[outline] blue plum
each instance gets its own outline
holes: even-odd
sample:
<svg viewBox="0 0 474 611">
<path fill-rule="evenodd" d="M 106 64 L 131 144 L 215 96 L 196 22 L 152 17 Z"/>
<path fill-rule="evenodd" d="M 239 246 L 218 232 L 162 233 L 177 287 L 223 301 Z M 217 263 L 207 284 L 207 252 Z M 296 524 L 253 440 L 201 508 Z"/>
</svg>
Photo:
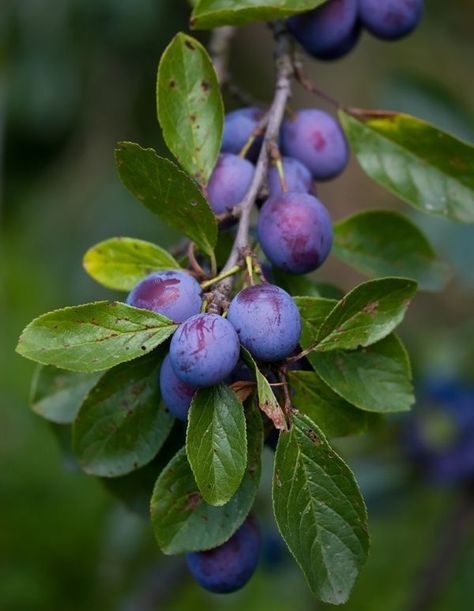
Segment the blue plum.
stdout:
<svg viewBox="0 0 474 611">
<path fill-rule="evenodd" d="M 169 411 L 179 420 L 186 421 L 188 413 L 196 388 L 185 383 L 179 378 L 175 374 L 171 364 L 169 355 L 167 355 L 163 361 L 160 370 L 159 379 L 161 395 L 164 402 Z"/>
<path fill-rule="evenodd" d="M 184 272 L 172 270 L 168 271 L 155 272 L 148 275 L 135 286 L 129 294 L 126 301 L 129 305 L 144 309 L 148 309 L 163 315 L 176 322 L 182 322 L 200 311 L 202 299 L 202 291 L 198 282 L 191 276 Z"/>
<path fill-rule="evenodd" d="M 288 192 L 268 199 L 260 211 L 257 230 L 260 244 L 266 256 L 273 265 L 293 274 L 303 274 L 314 270 L 321 266 L 329 254 L 332 244 L 332 224 L 328 211 L 318 199 L 308 194 Z"/>
<path fill-rule="evenodd" d="M 340 174 L 346 168 L 349 158 L 349 147 L 344 133 L 339 123 L 330 115 L 323 111 L 315 109 L 306 109 L 296 112 L 290 119 L 284 120 L 281 136 L 283 154 L 297 159 L 309 169 L 316 180 L 328 180 Z"/>
<path fill-rule="evenodd" d="M 249 188 L 253 178 L 255 169 L 252 163 L 233 154 L 221 154 L 207 186 L 207 194 L 209 203 L 212 209 L 217 215 L 225 212 L 242 201 Z"/>
<path fill-rule="evenodd" d="M 214 593 L 230 593 L 241 589 L 250 579 L 254 573 L 258 563 L 261 546 L 260 534 L 257 526 L 252 519 L 248 518 L 227 542 L 220 546 L 207 551 L 188 553 L 186 557 L 189 570 L 197 582 L 204 588 Z"/>
<path fill-rule="evenodd" d="M 313 182 L 311 172 L 303 164 L 297 160 L 289 157 L 283 157 L 282 162 L 284 175 L 287 187 L 287 191 L 296 192 L 303 192 L 307 193 L 313 190 Z M 276 165 L 272 165 L 268 171 L 268 188 L 270 196 L 276 195 L 282 193 L 282 187 L 278 171 Z"/>
<path fill-rule="evenodd" d="M 339 59 L 345 56 L 351 52 L 354 48 L 358 42 L 362 31 L 360 21 L 357 21 L 355 26 L 353 29 L 345 39 L 341 41 L 341 43 L 326 52 L 319 55 L 319 59 L 330 61 Z"/>
<path fill-rule="evenodd" d="M 384 40 L 396 40 L 405 36 L 414 30 L 420 21 L 423 13 L 423 0 L 359 0 L 359 16 L 362 23 L 374 36 Z"/>
<path fill-rule="evenodd" d="M 226 153 L 232 153 L 238 155 L 246 144 L 262 118 L 265 114 L 263 110 L 257 107 L 249 107 L 232 111 L 226 115 L 225 120 L 221 150 Z M 248 155 L 250 159 L 255 160 L 258 155 L 264 137 L 258 137 L 250 149 Z"/>
<path fill-rule="evenodd" d="M 208 387 L 223 381 L 231 374 L 239 359 L 239 340 L 233 326 L 225 319 L 220 316 L 212 314 L 199 314 L 190 318 L 178 327 L 172 338 L 169 351 L 171 365 L 177 377 L 190 386 L 201 387 Z"/>
<path fill-rule="evenodd" d="M 294 301 L 286 291 L 272 284 L 265 283 L 246 288 L 241 291 L 233 298 L 228 311 L 228 320 L 234 327 L 243 346 L 248 349 L 257 360 L 268 362 L 282 360 L 291 354 L 297 346 L 301 335 L 301 318 L 297 307 Z"/>
<path fill-rule="evenodd" d="M 307 52 L 317 58 L 325 59 L 350 38 L 356 28 L 357 18 L 357 0 L 330 0 L 322 6 L 307 12 L 292 17 L 287 20 L 288 27 L 298 41 Z"/>
</svg>

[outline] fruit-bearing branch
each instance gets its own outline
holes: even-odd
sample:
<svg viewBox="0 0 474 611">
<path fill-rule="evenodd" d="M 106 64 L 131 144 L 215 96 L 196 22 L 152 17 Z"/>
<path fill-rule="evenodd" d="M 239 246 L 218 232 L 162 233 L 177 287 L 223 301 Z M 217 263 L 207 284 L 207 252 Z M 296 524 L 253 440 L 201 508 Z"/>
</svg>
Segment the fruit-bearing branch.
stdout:
<svg viewBox="0 0 474 611">
<path fill-rule="evenodd" d="M 272 150 L 278 149 L 278 135 L 283 121 L 288 100 L 291 95 L 291 81 L 293 74 L 293 44 L 291 38 L 282 22 L 271 23 L 276 44 L 275 50 L 276 80 L 274 97 L 268 113 L 268 122 L 264 134 L 264 142 L 258 158 L 253 179 L 245 196 L 238 206 L 240 215 L 236 237 L 227 261 L 222 270 L 223 274 L 238 264 L 249 249 L 249 235 L 251 212 L 261 188 L 265 182 Z M 216 286 L 213 292 L 213 303 L 220 306 L 223 299 L 228 299 L 232 286 L 233 280 L 230 276 Z"/>
</svg>

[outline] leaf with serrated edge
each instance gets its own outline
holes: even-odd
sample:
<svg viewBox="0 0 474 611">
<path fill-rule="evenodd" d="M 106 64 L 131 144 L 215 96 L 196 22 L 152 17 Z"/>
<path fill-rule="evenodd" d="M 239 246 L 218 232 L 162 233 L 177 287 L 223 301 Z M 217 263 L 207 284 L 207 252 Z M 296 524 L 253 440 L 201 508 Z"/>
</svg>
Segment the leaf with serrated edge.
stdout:
<svg viewBox="0 0 474 611">
<path fill-rule="evenodd" d="M 271 21 L 313 9 L 322 4 L 327 0 L 205 0 L 200 0 L 193 12 L 190 23 L 193 29 L 208 29 L 226 25 L 239 25 L 255 21 Z"/>
<path fill-rule="evenodd" d="M 86 473 L 104 477 L 122 476 L 132 472 L 151 461 L 163 444 L 172 428 L 174 419 L 160 404 L 160 398 L 158 381 L 159 357 L 155 354 L 151 354 L 132 362 L 122 364 L 105 373 L 86 398 L 73 425 L 73 449 L 80 465 Z"/>
<path fill-rule="evenodd" d="M 259 485 L 261 470 L 261 457 L 263 440 L 262 421 L 259 411 L 252 405 L 246 409 L 247 429 L 248 459 L 246 473 L 240 486 L 235 495 L 225 505 L 218 507 L 207 504 L 201 497 L 188 462 L 185 447 L 178 453 L 163 471 L 156 483 L 151 501 L 151 515 L 154 532 L 158 545 L 165 554 L 173 555 L 187 552 L 211 549 L 226 542 L 241 525 L 247 516 L 253 504 Z"/>
<path fill-rule="evenodd" d="M 338 113 L 354 153 L 365 172 L 374 180 L 393 193 L 425 213 L 440 216 L 467 223 L 474 223 L 474 147 L 442 131 L 426 122 L 406 114 L 392 112 L 351 109 L 345 109 Z"/>
<path fill-rule="evenodd" d="M 389 210 L 367 210 L 353 215 L 335 224 L 334 233 L 333 253 L 349 266 L 370 277 L 394 276 L 412 278 L 418 282 L 420 289 L 434 291 L 442 289 L 448 280 L 450 275 L 448 266 L 437 259 L 435 252 L 425 236 L 415 224 L 400 213 Z"/>
<path fill-rule="evenodd" d="M 206 503 L 218 506 L 227 503 L 237 490 L 245 473 L 247 458 L 246 426 L 243 406 L 233 391 L 223 383 L 210 388 L 199 389 L 194 397 L 189 411 L 186 441 L 187 457 L 200 492 Z"/>
<path fill-rule="evenodd" d="M 31 408 L 36 413 L 51 422 L 59 424 L 71 424 L 74 420 L 85 397 L 98 380 L 101 374 L 87 374 L 65 371 L 52 366 L 46 366 L 38 365 L 33 378 L 30 399 Z"/>
<path fill-rule="evenodd" d="M 152 272 L 180 268 L 179 264 L 167 251 L 152 243 L 146 241 L 124 237 L 119 237 L 106 240 L 90 248 L 86 253 L 83 260 L 83 265 L 88 274 L 100 284 L 108 288 L 116 290 L 130 291 L 142 279 Z"/>
<path fill-rule="evenodd" d="M 384 339 L 366 348 L 362 348 L 356 351 L 348 351 L 338 350 L 323 352 L 313 352 L 307 357 L 316 372 L 333 391 L 360 409 L 372 412 L 382 413 L 408 411 L 414 402 L 413 387 L 411 381 L 411 369 L 407 353 L 402 344 L 396 335 L 392 334 Z"/>
<path fill-rule="evenodd" d="M 328 315 L 319 330 L 317 351 L 322 351 L 338 349 L 352 350 L 375 343 L 390 334 L 398 325 L 402 321 L 409 304 L 416 291 L 417 283 L 409 279 L 393 278 L 384 278 L 360 284 L 343 298 Z"/>
<path fill-rule="evenodd" d="M 201 184 L 205 186 L 216 163 L 221 144 L 224 121 L 224 109 L 218 81 L 213 64 L 205 48 L 195 39 L 183 33 L 177 33 L 162 55 L 158 69 L 157 86 L 157 102 L 158 116 L 165 142 L 183 168 Z"/>
<path fill-rule="evenodd" d="M 290 432 L 280 434 L 275 459 L 273 486 L 273 504 L 276 521 L 282 536 L 302 570 L 313 593 L 322 601 L 334 604 L 346 603 L 361 566 L 366 562 L 369 545 L 366 508 L 358 486 L 350 469 L 329 445 L 320 429 L 307 416 L 295 414 Z"/>
<path fill-rule="evenodd" d="M 370 427 L 372 415 L 356 408 L 334 392 L 315 372 L 307 371 L 288 371 L 288 377 L 289 385 L 294 407 L 312 419 L 322 430 L 327 437 L 341 437 L 368 432 Z"/>
<path fill-rule="evenodd" d="M 268 417 L 273 423 L 276 429 L 281 430 L 287 430 L 287 425 L 285 415 L 273 392 L 273 391 L 268 381 L 260 371 L 252 356 L 248 350 L 241 346 L 241 358 L 251 369 L 255 373 L 257 384 L 257 391 L 259 407 Z"/>
<path fill-rule="evenodd" d="M 176 325 L 166 318 L 154 312 L 129 306 L 123 303 L 102 301 L 53 311 L 36 318 L 24 330 L 19 340 L 16 350 L 20 355 L 45 365 L 51 365 L 68 370 L 82 372 L 92 372 L 107 369 L 120 363 L 132 360 L 149 352 L 165 341 L 176 330 Z"/>
<path fill-rule="evenodd" d="M 152 148 L 144 149 L 137 144 L 126 142 L 122 142 L 117 145 L 116 154 L 116 165 L 121 180 L 130 193 L 166 224 L 188 237 L 208 255 L 213 257 L 213 249 L 217 240 L 217 224 L 214 214 L 198 186 L 189 176 L 169 160 L 158 156 Z"/>
</svg>

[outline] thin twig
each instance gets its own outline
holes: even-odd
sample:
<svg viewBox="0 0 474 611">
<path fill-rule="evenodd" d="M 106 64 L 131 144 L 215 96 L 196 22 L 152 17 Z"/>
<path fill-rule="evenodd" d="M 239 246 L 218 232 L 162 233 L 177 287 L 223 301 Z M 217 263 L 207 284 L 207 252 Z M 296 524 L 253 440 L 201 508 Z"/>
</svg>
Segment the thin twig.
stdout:
<svg viewBox="0 0 474 611">
<path fill-rule="evenodd" d="M 236 32 L 236 28 L 231 26 L 224 26 L 213 30 L 209 43 L 209 50 L 218 79 L 221 87 L 226 85 L 230 81 L 230 76 L 228 68 L 231 41 L 234 37 Z"/>
<path fill-rule="evenodd" d="M 341 104 L 331 96 L 319 88 L 305 72 L 303 64 L 299 57 L 295 56 L 293 59 L 294 72 L 296 80 L 301 84 L 301 86 L 309 92 L 323 99 L 336 108 L 341 108 Z"/>
</svg>

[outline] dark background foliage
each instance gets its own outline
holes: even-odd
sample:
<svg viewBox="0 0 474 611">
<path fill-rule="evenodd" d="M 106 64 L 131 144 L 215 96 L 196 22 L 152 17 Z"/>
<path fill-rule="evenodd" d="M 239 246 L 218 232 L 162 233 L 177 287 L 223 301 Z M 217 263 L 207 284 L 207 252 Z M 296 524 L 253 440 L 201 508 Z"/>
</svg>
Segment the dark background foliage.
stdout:
<svg viewBox="0 0 474 611">
<path fill-rule="evenodd" d="M 24 324 L 42 311 L 111 295 L 93 283 L 81 268 L 82 253 L 93 243 L 117 234 L 150 239 L 167 247 L 175 238 L 130 197 L 116 178 L 112 151 L 117 140 L 132 140 L 164 150 L 155 115 L 155 78 L 158 58 L 176 30 L 185 29 L 189 10 L 185 1 L 131 0 L 3 1 L 0 17 L 0 608 L 9 611 L 65 609 L 196 609 L 203 605 L 211 609 L 304 610 L 315 607 L 295 566 L 281 550 L 269 519 L 264 526 L 267 540 L 265 561 L 255 580 L 241 593 L 222 600 L 199 590 L 184 573 L 179 559 L 163 559 L 156 547 L 149 523 L 116 502 L 102 484 L 79 473 L 66 451 L 67 438 L 27 410 L 29 383 L 34 366 L 13 353 L 16 338 Z M 361 481 L 369 504 L 373 551 L 347 610 L 416 610 L 413 602 L 423 587 L 423 577 L 438 556 L 444 558 L 441 570 L 447 582 L 430 608 L 436 611 L 465 611 L 472 603 L 473 539 L 460 485 L 437 486 L 416 472 L 402 450 L 396 420 L 378 434 L 339 444 Z M 474 31 L 474 9 L 470 0 L 428 1 L 425 20 L 416 34 L 402 43 L 383 44 L 366 36 L 351 57 L 335 64 L 308 63 L 308 70 L 323 88 L 352 106 L 389 108 L 414 113 L 474 143 L 474 83 L 471 78 Z M 335 220 L 366 207 L 405 208 L 430 236 L 438 251 L 453 266 L 453 279 L 441 295 L 419 295 L 403 329 L 418 378 L 429 376 L 473 380 L 474 228 L 416 215 L 368 180 L 354 162 L 342 178 L 319 189 Z M 233 47 L 232 67 L 236 80 L 258 99 L 266 102 L 272 86 L 271 39 L 263 25 L 252 25 L 241 30 Z M 348 289 L 360 279 L 332 260 L 317 275 Z M 270 486 L 267 472 L 260 500 L 261 513 L 271 515 L 264 491 Z M 294 100 L 295 107 L 317 104 L 299 89 Z M 459 543 L 448 553 L 440 549 L 445 534 Z"/>
</svg>

